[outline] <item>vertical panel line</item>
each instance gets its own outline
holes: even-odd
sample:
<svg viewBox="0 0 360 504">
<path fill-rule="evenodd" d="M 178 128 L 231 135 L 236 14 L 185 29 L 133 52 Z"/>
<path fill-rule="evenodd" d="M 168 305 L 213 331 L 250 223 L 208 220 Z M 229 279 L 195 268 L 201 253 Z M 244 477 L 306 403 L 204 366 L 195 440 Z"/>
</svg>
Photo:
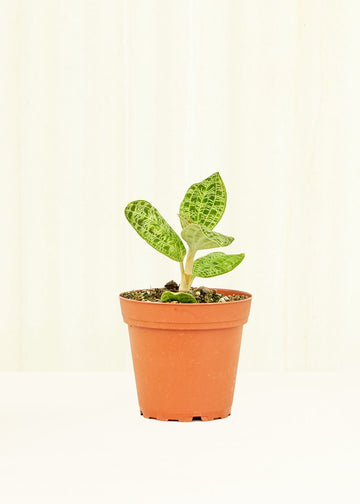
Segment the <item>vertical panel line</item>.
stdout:
<svg viewBox="0 0 360 504">
<path fill-rule="evenodd" d="M 184 145 L 184 169 L 187 179 L 195 165 L 195 144 L 196 130 L 195 126 L 196 118 L 196 95 L 197 73 L 198 49 L 199 28 L 198 24 L 198 12 L 194 13 L 194 4 L 193 0 L 188 0 L 187 6 L 188 8 L 188 59 L 187 82 L 187 104 Z"/>
<path fill-rule="evenodd" d="M 22 120 L 23 94 L 23 70 L 22 66 L 23 56 L 23 39 L 22 35 L 23 31 L 23 4 L 22 0 L 18 0 L 17 5 L 17 13 L 16 17 L 17 21 L 17 58 L 18 108 L 18 114 L 17 123 L 18 131 L 17 135 L 18 149 L 17 161 L 18 169 L 18 231 L 18 245 L 19 249 L 18 258 L 18 344 L 18 371 L 23 371 L 23 224 L 22 220 L 23 200 L 23 157 L 22 146 L 23 124 Z"/>
</svg>

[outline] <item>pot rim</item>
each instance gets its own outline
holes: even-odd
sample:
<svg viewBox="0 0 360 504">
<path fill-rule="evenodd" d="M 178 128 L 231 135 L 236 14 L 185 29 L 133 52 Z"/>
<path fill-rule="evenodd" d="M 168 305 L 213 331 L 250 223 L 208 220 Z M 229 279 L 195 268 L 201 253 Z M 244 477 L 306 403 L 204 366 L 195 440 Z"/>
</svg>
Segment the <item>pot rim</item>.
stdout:
<svg viewBox="0 0 360 504">
<path fill-rule="evenodd" d="M 239 295 L 244 295 L 248 296 L 245 299 L 225 302 L 226 303 L 178 303 L 175 305 L 180 306 L 185 305 L 186 307 L 190 307 L 195 309 L 200 306 L 226 306 L 237 303 L 242 303 L 247 302 L 252 299 L 252 294 L 245 291 L 241 291 L 236 289 L 216 288 L 208 287 L 209 289 L 218 291 L 222 291 L 222 293 L 234 294 Z M 130 299 L 124 297 L 122 295 L 130 291 L 125 291 L 119 294 L 119 298 L 131 303 L 140 303 L 148 305 L 167 306 L 174 306 L 174 303 L 165 303 L 149 301 L 136 300 Z M 138 292 L 142 290 L 148 290 L 146 289 L 136 289 L 135 292 Z"/>
</svg>

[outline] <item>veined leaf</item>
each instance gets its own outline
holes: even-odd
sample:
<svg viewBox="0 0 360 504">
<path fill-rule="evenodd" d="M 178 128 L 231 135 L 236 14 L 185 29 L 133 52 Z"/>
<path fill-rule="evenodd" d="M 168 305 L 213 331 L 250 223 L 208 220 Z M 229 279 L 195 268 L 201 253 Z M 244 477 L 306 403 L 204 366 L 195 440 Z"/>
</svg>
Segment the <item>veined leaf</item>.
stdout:
<svg viewBox="0 0 360 504">
<path fill-rule="evenodd" d="M 125 215 L 127 219 L 141 237 L 150 245 L 158 251 L 178 262 L 182 262 L 186 252 L 185 246 L 180 238 L 177 234 L 154 207 L 148 202 L 144 200 L 137 200 L 128 204 L 125 209 Z"/>
<path fill-rule="evenodd" d="M 228 255 L 222 252 L 213 252 L 194 261 L 193 270 L 193 276 L 198 277 L 207 278 L 217 276 L 228 272 L 232 270 L 241 263 L 245 256 L 245 254 L 240 254 Z"/>
<path fill-rule="evenodd" d="M 228 246 L 233 242 L 234 238 L 212 231 L 203 226 L 201 226 L 198 224 L 188 224 L 182 231 L 181 235 L 184 240 L 188 243 L 190 249 L 194 251 L 199 250 L 220 247 Z"/>
<path fill-rule="evenodd" d="M 197 302 L 195 298 L 192 294 L 183 292 L 178 292 L 176 293 L 168 291 L 166 291 L 162 294 L 161 298 L 161 302 L 164 302 L 171 301 L 175 300 L 182 303 L 195 303 Z"/>
<path fill-rule="evenodd" d="M 192 185 L 187 191 L 181 204 L 179 213 L 182 226 L 185 227 L 187 223 L 183 223 L 182 217 L 191 222 L 202 225 L 209 229 L 213 229 L 220 220 L 225 210 L 227 197 L 225 186 L 218 172 L 217 172 L 200 182 Z"/>
</svg>

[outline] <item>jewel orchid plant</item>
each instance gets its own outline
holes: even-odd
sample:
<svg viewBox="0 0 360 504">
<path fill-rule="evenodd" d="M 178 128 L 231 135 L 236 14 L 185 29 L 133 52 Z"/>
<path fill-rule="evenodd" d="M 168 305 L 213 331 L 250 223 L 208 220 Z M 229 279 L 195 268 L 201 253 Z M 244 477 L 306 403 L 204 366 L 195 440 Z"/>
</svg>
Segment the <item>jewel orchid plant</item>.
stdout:
<svg viewBox="0 0 360 504">
<path fill-rule="evenodd" d="M 173 260 L 180 263 L 181 281 L 179 289 L 180 293 L 188 293 L 195 277 L 208 278 L 224 274 L 232 270 L 241 263 L 246 254 L 226 254 L 222 252 L 213 252 L 195 260 L 195 256 L 198 251 L 202 250 L 228 246 L 234 241 L 234 237 L 226 236 L 213 230 L 222 217 L 226 207 L 227 195 L 225 187 L 218 171 L 201 182 L 193 184 L 186 193 L 181 203 L 178 216 L 182 227 L 181 236 L 188 246 L 188 251 L 179 236 L 152 205 L 146 200 L 134 200 L 125 207 L 125 215 L 128 221 L 142 238 L 155 249 Z M 171 293 L 163 293 L 167 295 L 161 301 L 167 301 Z M 188 299 L 184 296 L 183 302 L 197 302 Z"/>
</svg>

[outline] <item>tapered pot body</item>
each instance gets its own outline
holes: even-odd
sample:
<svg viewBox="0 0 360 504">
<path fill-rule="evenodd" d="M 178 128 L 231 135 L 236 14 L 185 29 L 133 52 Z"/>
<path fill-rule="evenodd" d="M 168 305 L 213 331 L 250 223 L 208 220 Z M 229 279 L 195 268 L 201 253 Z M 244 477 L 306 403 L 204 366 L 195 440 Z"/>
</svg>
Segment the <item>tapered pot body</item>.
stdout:
<svg viewBox="0 0 360 504">
<path fill-rule="evenodd" d="M 165 420 L 190 421 L 196 418 L 206 420 L 227 417 L 231 413 L 240 349 L 243 325 L 247 322 L 251 303 L 251 294 L 240 291 L 217 289 L 220 294 L 244 294 L 248 296 L 245 300 L 224 303 L 194 304 L 177 304 L 142 302 L 129 300 L 120 296 L 121 307 L 124 320 L 128 325 L 135 377 L 140 410 L 144 417 Z"/>
</svg>

